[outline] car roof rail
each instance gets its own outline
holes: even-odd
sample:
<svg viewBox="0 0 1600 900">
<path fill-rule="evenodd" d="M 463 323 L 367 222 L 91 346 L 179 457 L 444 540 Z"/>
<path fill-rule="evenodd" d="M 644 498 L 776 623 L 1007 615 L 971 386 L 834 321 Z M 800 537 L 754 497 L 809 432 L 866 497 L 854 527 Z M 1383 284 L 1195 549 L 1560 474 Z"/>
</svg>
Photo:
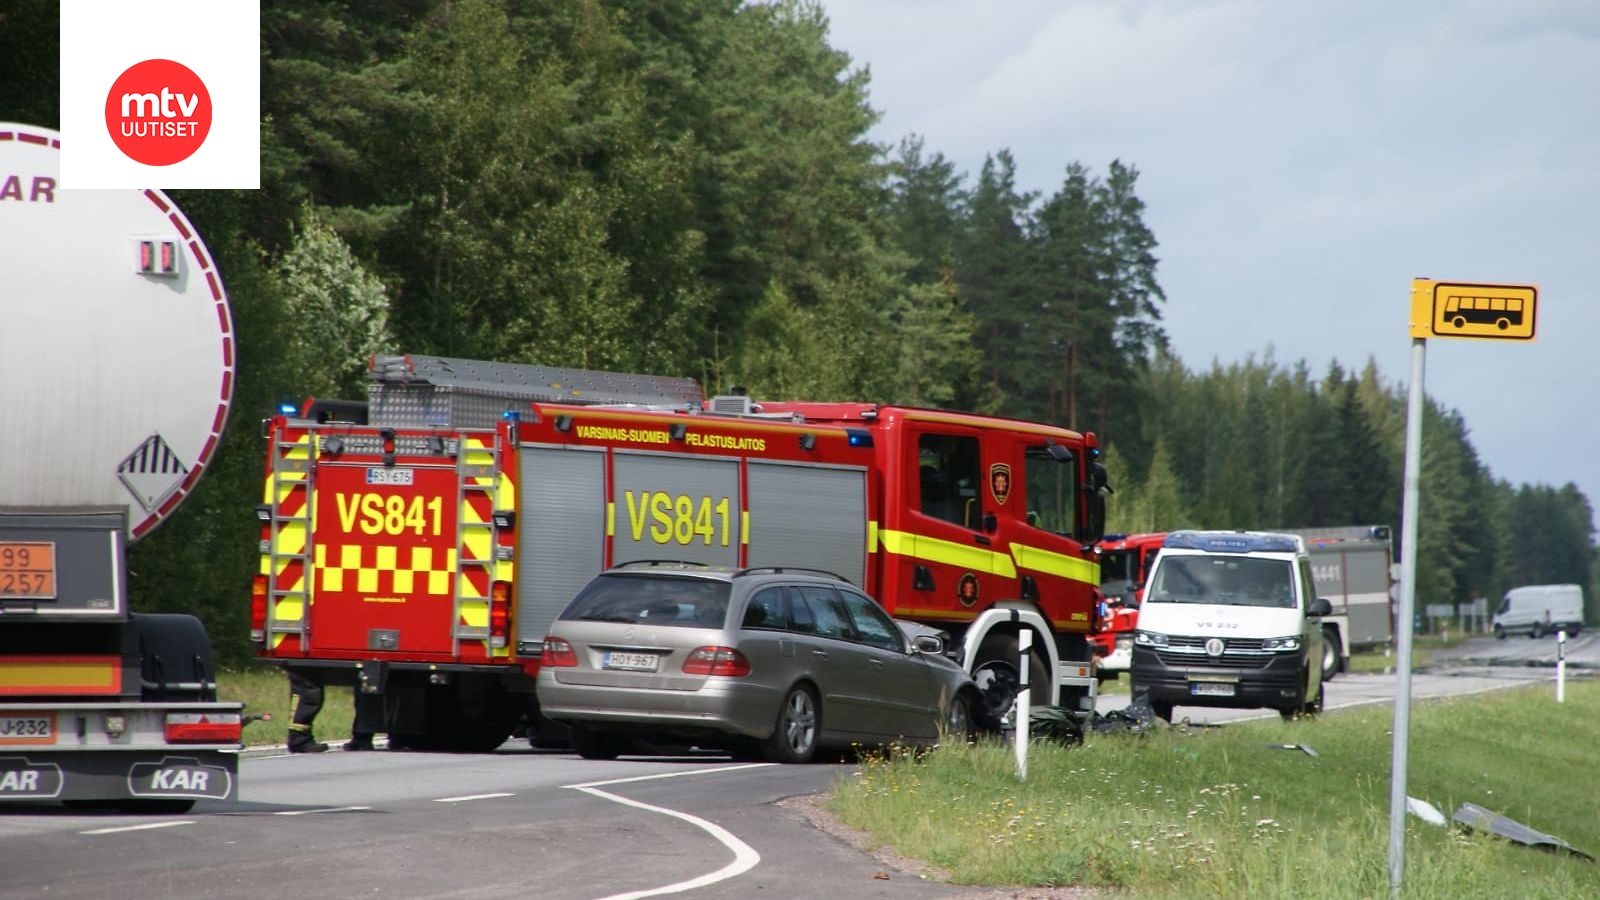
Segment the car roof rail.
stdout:
<svg viewBox="0 0 1600 900">
<path fill-rule="evenodd" d="M 637 559 L 614 564 L 611 568 L 616 569 L 635 567 L 656 567 L 667 566 L 688 567 L 709 568 L 707 563 L 677 559 Z"/>
<path fill-rule="evenodd" d="M 765 565 L 767 566 L 752 566 L 739 569 L 734 572 L 734 576 L 737 577 L 764 572 L 778 574 L 797 572 L 826 576 L 853 586 L 853 582 L 847 578 L 835 572 L 818 568 L 794 566 Z"/>
</svg>

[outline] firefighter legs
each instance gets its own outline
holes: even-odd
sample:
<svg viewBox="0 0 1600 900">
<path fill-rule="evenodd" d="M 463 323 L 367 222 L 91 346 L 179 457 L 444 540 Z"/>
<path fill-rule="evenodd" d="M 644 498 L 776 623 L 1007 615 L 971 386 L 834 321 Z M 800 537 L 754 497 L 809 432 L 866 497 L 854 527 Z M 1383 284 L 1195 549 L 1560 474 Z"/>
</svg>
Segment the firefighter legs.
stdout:
<svg viewBox="0 0 1600 900">
<path fill-rule="evenodd" d="M 365 751 L 374 749 L 373 740 L 374 734 L 383 728 L 384 704 L 382 694 L 364 692 L 357 686 L 354 697 L 354 720 L 351 739 L 344 746 L 345 751 Z"/>
<path fill-rule="evenodd" d="M 323 704 L 324 690 L 322 686 L 309 678 L 291 670 L 289 676 L 293 705 L 287 740 L 288 750 L 293 753 L 322 752 L 328 750 L 328 745 L 315 740 L 312 731 L 313 723 Z"/>
</svg>

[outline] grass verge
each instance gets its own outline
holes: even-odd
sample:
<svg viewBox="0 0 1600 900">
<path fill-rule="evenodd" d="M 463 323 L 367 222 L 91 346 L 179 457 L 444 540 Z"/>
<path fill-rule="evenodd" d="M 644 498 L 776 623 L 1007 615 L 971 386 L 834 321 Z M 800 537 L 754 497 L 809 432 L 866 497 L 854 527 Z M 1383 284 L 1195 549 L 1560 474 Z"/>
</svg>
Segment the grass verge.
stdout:
<svg viewBox="0 0 1600 900">
<path fill-rule="evenodd" d="M 276 668 L 260 667 L 236 671 L 223 671 L 218 673 L 218 698 L 223 701 L 244 702 L 247 714 L 271 713 L 272 721 L 256 722 L 246 726 L 244 730 L 245 744 L 253 746 L 285 743 L 292 712 L 292 699 L 286 674 Z M 323 706 L 314 723 L 314 735 L 319 740 L 342 740 L 349 737 L 354 714 L 352 689 L 346 687 L 326 688 Z"/>
<path fill-rule="evenodd" d="M 1144 735 L 1094 735 L 1080 748 L 1038 745 L 1030 753 L 1028 781 L 1016 781 L 1012 751 L 1002 746 L 943 747 L 920 758 L 900 752 L 866 759 L 855 777 L 835 787 L 828 808 L 877 842 L 949 872 L 954 883 L 1026 886 L 1084 885 L 1123 889 L 1137 897 L 1224 897 L 1379 898 L 1389 895 L 1387 868 L 1392 710 L 1375 707 L 1331 714 L 1319 720 L 1249 722 L 1191 733 L 1167 728 Z M 1570 683 L 1565 705 L 1557 707 L 1547 686 L 1422 704 L 1413 707 L 1408 792 L 1450 813 L 1468 800 L 1563 838 L 1580 850 L 1600 854 L 1600 807 L 1587 773 L 1600 737 L 1600 682 Z M 1405 892 L 1411 898 L 1600 897 L 1600 866 L 1458 830 L 1432 827 L 1408 816 Z M 1319 757 L 1269 745 L 1308 743 Z"/>
</svg>

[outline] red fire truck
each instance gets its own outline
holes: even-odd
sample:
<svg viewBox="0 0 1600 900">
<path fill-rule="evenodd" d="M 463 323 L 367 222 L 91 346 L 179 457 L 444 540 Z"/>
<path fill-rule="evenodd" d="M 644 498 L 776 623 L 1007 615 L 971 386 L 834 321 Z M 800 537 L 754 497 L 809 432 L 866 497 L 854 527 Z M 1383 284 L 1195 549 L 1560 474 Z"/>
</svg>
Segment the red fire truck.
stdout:
<svg viewBox="0 0 1600 900">
<path fill-rule="evenodd" d="M 1093 436 L 1039 424 L 963 413 L 859 403 L 755 402 L 745 395 L 704 399 L 694 381 L 409 355 L 372 360 L 367 404 L 314 404 L 267 422 L 268 464 L 261 524 L 262 562 L 252 593 L 252 634 L 263 658 L 320 680 L 382 693 L 390 741 L 419 749 L 492 750 L 535 708 L 533 686 L 546 629 L 585 582 L 606 567 L 634 560 L 669 559 L 729 567 L 796 566 L 834 571 L 871 592 L 896 616 L 939 626 L 999 710 L 1015 696 L 1020 630 L 1035 631 L 1030 677 L 1033 702 L 1092 711 L 1095 681 L 1087 637 L 1097 626 L 1095 542 L 1103 528 L 1105 476 Z"/>
<path fill-rule="evenodd" d="M 1101 543 L 1101 586 L 1108 606 L 1103 628 L 1090 637 L 1098 661 L 1098 670 L 1101 680 L 1113 679 L 1130 668 L 1133 637 L 1137 625 L 1138 609 L 1151 565 L 1165 538 L 1165 533 L 1105 535 Z"/>
</svg>

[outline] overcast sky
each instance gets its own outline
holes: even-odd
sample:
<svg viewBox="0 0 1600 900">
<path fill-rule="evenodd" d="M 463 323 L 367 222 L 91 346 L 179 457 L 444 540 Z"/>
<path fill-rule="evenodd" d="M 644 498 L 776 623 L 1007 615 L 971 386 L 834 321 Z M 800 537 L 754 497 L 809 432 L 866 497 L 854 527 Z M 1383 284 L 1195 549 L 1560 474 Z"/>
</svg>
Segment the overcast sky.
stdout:
<svg viewBox="0 0 1600 900">
<path fill-rule="evenodd" d="M 1319 377 L 1335 358 L 1349 371 L 1373 358 L 1390 383 L 1406 384 L 1410 368 L 1409 294 L 1412 277 L 1539 285 L 1537 340 L 1528 344 L 1434 339 L 1427 342 L 1425 383 L 1432 398 L 1463 413 L 1474 445 L 1495 476 L 1516 483 L 1575 484 L 1600 505 L 1600 307 L 1595 302 L 1600 266 L 1600 3 L 1589 0 L 922 0 L 822 0 L 832 22 L 832 44 L 871 70 L 871 103 L 883 116 L 873 138 L 890 143 L 914 132 L 973 179 L 987 153 L 1009 147 L 1017 160 L 1019 188 L 1052 193 L 1073 160 L 1102 173 L 1113 158 L 1136 165 L 1148 222 L 1158 239 L 1165 326 L 1177 354 L 1191 370 L 1272 354 L 1283 365 L 1304 358 Z"/>
</svg>

